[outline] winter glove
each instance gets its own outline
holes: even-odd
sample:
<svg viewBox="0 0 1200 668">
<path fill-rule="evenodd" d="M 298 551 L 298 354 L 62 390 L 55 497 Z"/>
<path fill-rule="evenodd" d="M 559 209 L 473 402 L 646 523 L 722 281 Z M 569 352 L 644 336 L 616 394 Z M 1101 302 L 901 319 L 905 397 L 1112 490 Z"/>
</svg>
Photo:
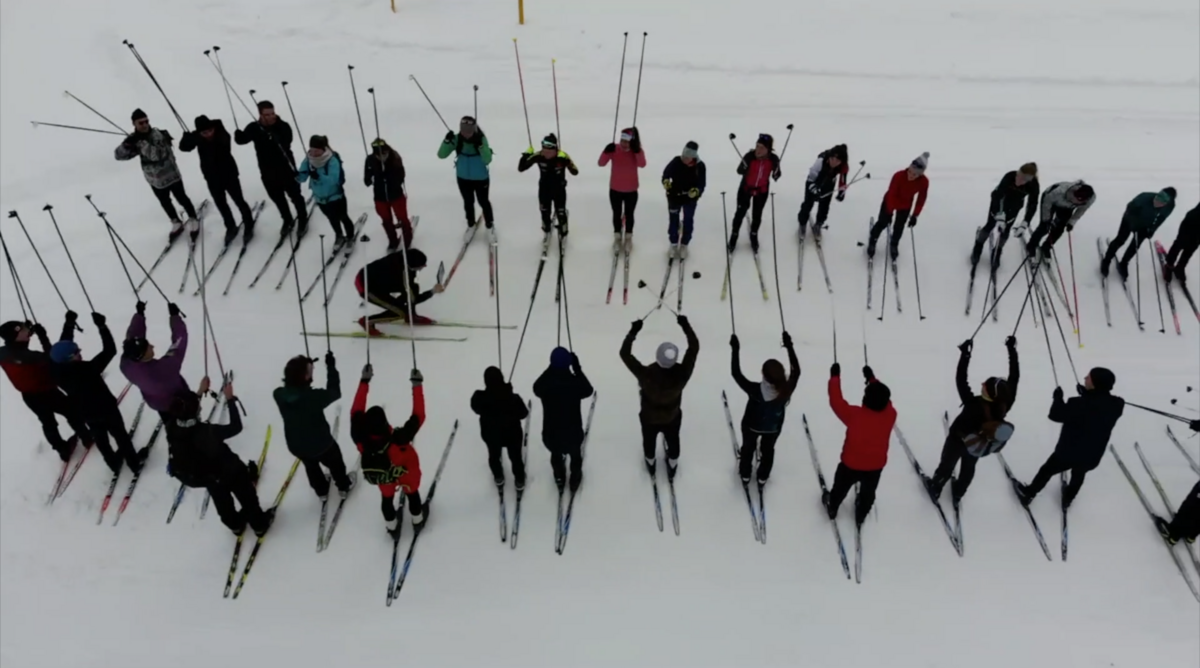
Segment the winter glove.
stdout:
<svg viewBox="0 0 1200 668">
<path fill-rule="evenodd" d="M 831 365 L 830 374 L 831 378 L 835 378 L 840 377 L 840 371 L 841 371 L 839 363 L 836 362 Z"/>
<path fill-rule="evenodd" d="M 843 188 L 838 191 L 836 197 L 836 201 L 840 202 L 844 201 L 845 197 L 845 189 Z"/>
<path fill-rule="evenodd" d="M 670 191 L 672 184 L 672 179 L 666 178 L 662 180 L 662 184 L 665 190 Z"/>
<path fill-rule="evenodd" d="M 1192 420 L 1189 424 L 1189 428 L 1194 431 L 1200 432 L 1200 419 L 1196 420 Z"/>
<path fill-rule="evenodd" d="M 581 373 L 581 367 L 578 356 L 573 352 L 571 354 L 571 361 L 572 369 L 577 373 Z"/>
<path fill-rule="evenodd" d="M 869 365 L 865 365 L 862 370 L 864 376 L 865 382 L 869 383 L 875 380 L 875 375 L 872 369 Z"/>
<path fill-rule="evenodd" d="M 145 314 L 146 304 L 144 301 L 138 301 L 136 304 L 136 312 L 143 315 Z"/>
<path fill-rule="evenodd" d="M 1062 402 L 1064 394 L 1062 387 L 1056 387 L 1053 392 L 1053 398 L 1055 402 Z"/>
<path fill-rule="evenodd" d="M 373 367 L 370 363 L 366 363 L 362 369 L 361 380 L 362 382 L 369 383 L 373 377 Z"/>
<path fill-rule="evenodd" d="M 912 228 L 916 225 L 918 221 L 918 217 L 916 215 L 912 215 L 909 219 L 908 223 L 908 227 Z"/>
<path fill-rule="evenodd" d="M 806 189 L 809 194 L 815 197 L 820 195 L 820 189 L 818 185 L 814 182 L 808 182 L 806 185 Z"/>
<path fill-rule="evenodd" d="M 454 143 L 455 139 L 455 133 L 449 130 L 445 135 L 443 143 L 450 144 Z"/>
<path fill-rule="evenodd" d="M 168 304 L 168 312 L 171 318 L 180 316 L 180 311 L 178 307 L 175 303 L 172 302 Z"/>
<path fill-rule="evenodd" d="M 1005 216 L 1003 212 L 997 212 L 993 217 L 996 224 L 1000 224 L 1002 225 L 1006 223 Z"/>
<path fill-rule="evenodd" d="M 106 317 L 102 314 L 97 312 L 93 312 L 92 317 L 94 324 L 99 327 L 106 327 Z"/>
<path fill-rule="evenodd" d="M 1017 344 L 1017 339 L 1013 336 L 1008 336 L 1005 341 L 1005 347 L 1011 350 L 1015 348 Z"/>
<path fill-rule="evenodd" d="M 328 351 L 325 356 L 324 360 L 327 367 L 334 368 L 336 367 L 336 359 L 332 351 Z"/>
<path fill-rule="evenodd" d="M 222 391 L 227 403 L 231 402 L 235 396 L 232 381 L 226 383 Z"/>
<path fill-rule="evenodd" d="M 641 148 L 640 140 L 636 137 L 630 141 L 630 151 L 633 153 L 640 153 L 642 149 Z"/>
<path fill-rule="evenodd" d="M 973 340 L 969 339 L 958 346 L 958 349 L 963 353 L 969 355 L 971 354 L 973 347 Z"/>
<path fill-rule="evenodd" d="M 736 334 L 732 334 L 730 340 L 730 345 L 732 349 L 736 352 L 740 349 L 740 342 L 738 337 Z"/>
<path fill-rule="evenodd" d="M 614 143 L 610 143 L 605 146 L 603 153 L 607 154 L 611 154 L 615 153 L 616 149 L 616 145 Z"/>
<path fill-rule="evenodd" d="M 695 199 L 699 197 L 699 190 L 696 188 L 691 188 L 688 192 L 689 198 Z"/>
<path fill-rule="evenodd" d="M 782 338 L 783 346 L 788 349 L 792 349 L 794 344 L 792 338 L 789 333 L 785 330 L 782 334 Z"/>
<path fill-rule="evenodd" d="M 631 325 L 630 334 L 634 335 L 636 336 L 642 329 L 645 323 L 641 320 L 634 320 Z"/>
<path fill-rule="evenodd" d="M 423 376 L 419 369 L 414 368 L 410 375 L 410 380 L 414 388 L 422 386 L 423 381 Z"/>
<path fill-rule="evenodd" d="M 44 327 L 41 323 L 33 323 L 29 328 L 34 335 L 39 337 L 43 337 L 47 335 L 46 331 Z"/>
<path fill-rule="evenodd" d="M 679 314 L 677 317 L 677 323 L 682 327 L 686 329 L 690 327 L 690 323 L 686 315 Z"/>
<path fill-rule="evenodd" d="M 781 171 L 777 166 L 772 173 L 772 179 L 777 182 L 781 176 Z"/>
<path fill-rule="evenodd" d="M 78 320 L 78 314 L 72 310 L 68 310 L 65 315 L 65 322 L 68 324 L 75 324 Z"/>
<path fill-rule="evenodd" d="M 534 148 L 531 146 L 529 146 L 524 153 L 524 155 L 530 158 L 532 158 L 534 154 Z"/>
<path fill-rule="evenodd" d="M 197 394 L 202 396 L 208 394 L 211 382 L 209 376 L 203 377 L 198 386 Z"/>
<path fill-rule="evenodd" d="M 1083 396 L 1086 391 L 1086 387 L 1085 386 L 1081 384 L 1077 384 L 1076 387 L 1077 393 L 1079 396 Z"/>
</svg>

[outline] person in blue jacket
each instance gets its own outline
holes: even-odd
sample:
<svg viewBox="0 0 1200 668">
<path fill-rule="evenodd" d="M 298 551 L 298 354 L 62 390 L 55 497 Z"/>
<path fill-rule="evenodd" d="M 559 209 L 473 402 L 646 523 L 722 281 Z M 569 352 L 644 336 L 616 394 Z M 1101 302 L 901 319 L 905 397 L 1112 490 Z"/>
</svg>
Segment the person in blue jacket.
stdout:
<svg viewBox="0 0 1200 668">
<path fill-rule="evenodd" d="M 310 140 L 308 152 L 297 173 L 297 181 L 303 183 L 311 179 L 310 188 L 317 206 L 329 221 L 335 233 L 334 247 L 353 242 L 354 226 L 348 215 L 348 205 L 345 195 L 345 174 L 340 156 L 330 148 L 327 136 L 313 135 Z"/>
<path fill-rule="evenodd" d="M 460 120 L 459 133 L 447 132 L 437 154 L 440 159 L 445 159 L 453 152 L 456 156 L 456 167 L 457 183 L 463 200 L 467 226 L 466 237 L 472 235 L 477 221 L 475 214 L 475 201 L 478 200 L 485 224 L 494 241 L 495 233 L 493 211 L 489 197 L 490 175 L 488 166 L 492 160 L 493 154 L 486 137 L 474 118 L 470 116 L 465 116 Z"/>
</svg>

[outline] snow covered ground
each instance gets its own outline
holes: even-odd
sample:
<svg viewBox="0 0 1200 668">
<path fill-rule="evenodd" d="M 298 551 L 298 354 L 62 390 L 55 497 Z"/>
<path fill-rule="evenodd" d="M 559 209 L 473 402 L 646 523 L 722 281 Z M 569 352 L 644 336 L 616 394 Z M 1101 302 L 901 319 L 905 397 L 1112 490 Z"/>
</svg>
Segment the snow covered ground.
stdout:
<svg viewBox="0 0 1200 668">
<path fill-rule="evenodd" d="M 318 501 L 298 475 L 240 600 L 220 598 L 232 540 L 215 517 L 198 520 L 200 493 L 190 492 L 172 525 L 163 524 L 175 488 L 161 442 L 120 526 L 94 526 L 108 474 L 93 460 L 54 507 L 42 505 L 58 466 L 15 390 L 0 382 L 0 663 L 7 666 L 310 666 L 394 661 L 423 666 L 517 665 L 1094 666 L 1195 667 L 1200 660 L 1200 611 L 1113 461 L 1092 472 L 1072 512 L 1070 561 L 1058 558 L 1058 491 L 1053 483 L 1033 507 L 1056 557 L 1046 562 L 996 460 L 983 461 L 964 507 L 965 557 L 955 555 L 898 445 L 881 482 L 876 512 L 864 527 L 864 583 L 856 585 L 841 574 L 800 425 L 807 413 L 827 476 L 832 476 L 843 432 L 824 396 L 836 312 L 847 395 L 854 401 L 864 335 L 876 373 L 889 385 L 915 455 L 931 469 L 942 441 L 941 412 L 955 409 L 955 347 L 978 322 L 961 314 L 970 241 L 998 177 L 1029 159 L 1039 162 L 1042 184 L 1084 177 L 1099 196 L 1075 234 L 1083 347 L 1068 345 L 1080 377 L 1094 364 L 1112 367 L 1126 399 L 1187 413 L 1197 409 L 1200 327 L 1182 311 L 1183 336 L 1159 333 L 1149 266 L 1143 266 L 1144 333 L 1114 285 L 1111 329 L 1103 320 L 1094 238 L 1114 234 L 1125 203 L 1139 192 L 1174 185 L 1179 205 L 1157 236 L 1169 245 L 1181 216 L 1200 198 L 1200 12 L 1192 0 L 1051 0 L 978 5 L 932 0 L 799 3 L 778 0 L 526 3 L 527 26 L 516 26 L 516 4 L 471 0 L 372 2 L 199 2 L 11 0 L 0 6 L 0 200 L 23 217 L 72 308 L 86 313 L 86 302 L 40 206 L 52 202 L 94 301 L 120 331 L 134 304 L 100 223 L 82 195 L 90 193 L 145 262 L 159 251 L 167 227 L 136 166 L 110 157 L 120 138 L 28 125 L 33 120 L 105 127 L 101 120 L 59 93 L 69 90 L 123 126 L 136 106 L 178 137 L 169 109 L 120 40 L 133 41 L 189 125 L 198 113 L 230 121 L 219 78 L 201 52 L 218 43 L 230 82 L 274 101 L 289 121 L 279 82 L 287 79 L 302 131 L 326 135 L 348 163 L 351 216 L 372 210 L 345 65 L 353 63 L 370 139 L 370 85 L 377 89 L 381 132 L 406 159 L 411 211 L 422 216 L 417 246 L 449 264 L 460 246 L 462 212 L 451 165 L 434 157 L 444 130 L 407 75 L 416 75 L 448 121 L 471 112 L 471 85 L 479 85 L 479 118 L 494 147 L 492 195 L 499 227 L 503 321 L 521 325 L 539 251 L 535 175 L 514 169 L 527 141 L 511 37 L 519 38 L 534 141 L 556 128 L 550 64 L 556 58 L 562 141 L 583 171 L 570 185 L 570 262 L 566 270 L 575 347 L 599 395 L 583 487 L 564 556 L 551 552 L 555 489 L 535 430 L 519 549 L 497 542 L 496 496 L 467 398 L 497 354 L 491 332 L 466 329 L 467 343 L 418 343 L 430 415 L 418 440 L 428 483 L 455 418 L 461 427 L 402 597 L 390 610 L 383 605 L 390 547 L 371 488 L 355 492 L 329 551 L 312 551 Z M 656 300 L 635 289 L 627 307 L 602 301 L 610 260 L 608 173 L 594 162 L 610 138 L 623 31 L 631 32 L 619 124 L 631 124 L 641 32 L 649 33 L 637 121 L 650 164 L 643 174 L 632 278 L 658 286 L 664 268 L 666 207 L 657 185 L 663 165 L 690 139 L 699 142 L 710 180 L 700 205 L 684 307 L 703 340 L 698 369 L 686 393 L 679 495 L 682 536 L 658 533 L 640 453 L 635 382 L 616 360 L 622 335 Z M 804 368 L 767 491 L 769 544 L 752 541 L 719 402 L 726 388 L 736 417 L 744 401 L 728 377 L 728 304 L 718 300 L 723 269 L 720 191 L 737 189 L 731 131 L 744 152 L 760 131 L 782 138 L 795 122 L 776 202 L 783 308 Z M 304 351 L 293 293 L 272 291 L 282 260 L 252 292 L 245 287 L 270 250 L 279 215 L 269 204 L 233 292 L 209 297 L 214 326 L 250 416 L 234 447 L 249 458 L 276 423 L 261 494 L 268 503 L 290 464 L 271 394 L 287 357 Z M 866 278 L 858 246 L 891 174 L 929 150 L 930 201 L 916 231 L 925 321 L 918 320 L 911 246 L 901 256 L 903 315 L 888 306 L 884 322 L 862 312 Z M 825 249 L 836 294 L 829 299 L 810 254 L 804 293 L 796 293 L 795 216 L 812 156 L 839 141 L 874 174 L 833 208 Z M 1005 453 L 1019 478 L 1029 479 L 1053 447 L 1058 430 L 1045 418 L 1054 384 L 1042 332 L 1026 316 L 1018 333 L 1023 364 L 1014 440 Z M 1112 439 L 1148 494 L 1154 495 L 1131 447 L 1138 440 L 1176 502 L 1196 481 L 1155 416 L 1130 409 Z M 780 351 L 774 285 L 763 302 L 744 248 L 734 262 L 734 295 L 746 371 Z M 492 317 L 484 248 L 472 246 L 449 291 L 426 306 L 431 317 L 487 323 Z M 557 338 L 552 278 L 543 281 L 513 382 L 526 397 Z M 373 397 L 400 423 L 409 411 L 407 343 L 376 342 Z M 7 220 L 2 227 L 39 316 L 56 333 L 63 311 L 20 232 Z M 1004 346 L 1022 295 L 1009 296 L 978 338 L 971 383 L 1004 372 Z M 651 317 L 634 351 L 645 360 L 661 340 L 684 341 L 669 314 Z M 364 354 L 362 341 L 336 340 L 347 407 Z M 361 313 L 347 274 L 329 312 L 333 330 L 346 330 Z M 179 296 L 194 336 L 184 375 L 201 377 L 200 300 Z M 248 199 L 264 198 L 251 149 L 236 150 Z M 173 298 L 185 256 L 177 249 L 154 275 Z M 195 157 L 178 156 L 194 201 L 206 195 Z M 166 306 L 148 292 L 153 340 L 166 337 Z M 314 240 L 301 249 L 300 277 L 311 281 L 319 261 Z M 1071 371 L 1061 342 L 1051 339 L 1057 372 L 1070 395 Z M 2 320 L 19 314 L 6 269 L 0 294 Z M 378 258 L 386 243 L 372 212 L 369 255 Z M 511 364 L 520 331 L 503 332 L 504 369 Z M 323 329 L 318 301 L 306 309 L 309 329 Z M 210 258 L 221 229 L 212 215 L 206 236 Z M 86 355 L 100 346 L 90 330 L 80 338 Z"/>
</svg>

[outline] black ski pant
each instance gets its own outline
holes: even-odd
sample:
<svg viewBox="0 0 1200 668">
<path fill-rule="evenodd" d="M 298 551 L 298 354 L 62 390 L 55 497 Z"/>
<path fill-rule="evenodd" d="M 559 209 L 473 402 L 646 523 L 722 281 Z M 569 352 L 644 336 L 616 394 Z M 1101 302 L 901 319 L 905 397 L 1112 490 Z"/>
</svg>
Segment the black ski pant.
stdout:
<svg viewBox="0 0 1200 668">
<path fill-rule="evenodd" d="M 988 213 L 985 224 L 981 227 L 976 237 L 973 255 L 982 253 L 983 246 L 997 225 L 996 214 L 1002 213 L 1004 222 L 1001 226 L 999 239 L 995 249 L 995 256 L 992 261 L 992 265 L 997 265 L 999 256 L 1010 235 L 1013 226 L 1023 205 L 1023 198 L 1012 201 L 1005 201 L 994 207 L 990 207 Z"/>
<path fill-rule="evenodd" d="M 802 229 L 808 225 L 814 204 L 817 210 L 814 227 L 819 229 L 823 226 L 829 214 L 833 193 L 831 192 L 821 195 L 814 194 L 806 190 L 804 199 L 798 214 L 798 221 Z"/>
<path fill-rule="evenodd" d="M 320 210 L 330 223 L 336 236 L 343 236 L 352 241 L 354 234 L 354 225 L 348 214 L 348 203 L 345 197 L 322 204 L 317 204 Z"/>
<path fill-rule="evenodd" d="M 871 471 L 861 471 L 850 468 L 840 462 L 835 473 L 833 486 L 830 491 L 829 506 L 832 513 L 836 512 L 852 487 L 856 484 L 860 485 L 856 497 L 855 519 L 857 524 L 861 525 L 869 513 L 875 501 L 877 487 L 881 477 L 882 469 Z"/>
<path fill-rule="evenodd" d="M 1078 493 L 1085 479 L 1086 475 L 1090 469 L 1074 468 L 1055 454 L 1051 454 L 1028 485 L 1027 490 L 1031 496 L 1037 494 L 1049 483 L 1053 476 L 1070 470 L 1068 485 L 1064 493 L 1064 502 L 1069 505 Z"/>
<path fill-rule="evenodd" d="M 1183 501 L 1170 524 L 1170 530 L 1173 537 L 1194 540 L 1200 536 L 1200 482 L 1196 483 Z"/>
<path fill-rule="evenodd" d="M 490 179 L 478 180 L 470 180 L 458 178 L 457 182 L 460 193 L 463 199 L 465 215 L 468 227 L 476 224 L 475 203 L 478 199 L 486 227 L 491 228 L 494 223 L 493 210 L 489 197 Z"/>
<path fill-rule="evenodd" d="M 869 247 L 874 248 L 878 239 L 888 226 L 891 225 L 891 237 L 890 242 L 893 253 L 897 252 L 902 235 L 910 216 L 910 210 L 888 211 L 885 197 L 881 205 L 876 223 L 870 230 L 869 241 Z"/>
<path fill-rule="evenodd" d="M 246 523 L 256 532 L 265 531 L 268 527 L 267 517 L 261 506 L 254 483 L 245 464 L 235 465 L 224 475 L 222 480 L 206 487 L 211 496 L 211 501 L 223 523 L 232 530 L 240 531 Z M 235 497 L 240 507 L 240 511 L 234 504 Z"/>
<path fill-rule="evenodd" d="M 680 439 L 680 433 L 682 418 L 681 411 L 674 419 L 667 423 L 661 424 L 648 423 L 645 418 L 640 416 L 643 449 L 645 458 L 649 460 L 656 459 L 658 435 L 662 434 L 665 444 L 665 452 L 668 462 L 675 462 L 679 459 L 681 450 Z"/>
<path fill-rule="evenodd" d="M 959 498 L 963 496 L 972 482 L 979 459 L 969 453 L 961 439 L 949 433 L 944 442 L 939 464 L 932 478 L 935 486 L 939 491 L 951 477 L 958 465 L 958 474 L 952 485 L 952 493 Z"/>
<path fill-rule="evenodd" d="M 77 437 L 84 443 L 91 443 L 93 439 L 75 404 L 68 396 L 58 389 L 48 391 L 22 394 L 24 402 L 40 421 L 45 437 L 55 451 L 64 459 L 70 454 L 67 441 L 63 439 L 58 429 L 56 414 L 64 417 Z"/>
<path fill-rule="evenodd" d="M 180 180 L 164 188 L 151 187 L 160 204 L 172 222 L 180 222 L 177 212 L 171 200 L 172 194 L 182 207 L 189 218 L 196 218 L 197 214 L 192 202 L 186 193 L 183 182 Z"/>
<path fill-rule="evenodd" d="M 232 199 L 241 216 L 242 222 L 252 225 L 252 215 L 251 210 L 244 198 L 239 178 L 235 176 L 224 181 L 214 180 L 207 180 L 208 188 L 213 202 L 222 217 L 226 230 L 236 230 L 237 225 L 228 202 L 227 196 Z"/>
<path fill-rule="evenodd" d="M 769 478 L 773 465 L 776 442 L 780 436 L 780 432 L 768 433 L 761 433 L 753 431 L 744 425 L 741 429 L 742 435 L 742 444 L 739 454 L 739 473 L 743 479 L 750 478 L 755 451 L 759 452 L 759 459 L 757 473 L 757 478 L 760 483 L 765 483 Z"/>
<path fill-rule="evenodd" d="M 1048 254 L 1053 246 L 1061 237 L 1067 229 L 1067 222 L 1075 210 L 1070 208 L 1052 207 L 1049 219 L 1043 219 L 1028 241 L 1027 249 L 1031 250 L 1037 248 L 1044 236 L 1045 242 L 1042 246 L 1043 253 Z"/>
<path fill-rule="evenodd" d="M 350 481 L 342 454 L 336 443 L 332 441 L 326 451 L 316 458 L 306 459 L 301 460 L 311 487 L 320 497 L 329 495 L 330 479 L 336 485 L 339 490 L 348 490 L 350 486 Z M 324 469 L 328 469 L 330 477 L 327 477 Z"/>
<path fill-rule="evenodd" d="M 1133 230 L 1130 222 L 1123 217 L 1116 237 L 1112 239 L 1106 251 L 1104 262 L 1108 263 L 1114 259 L 1122 245 L 1132 237 L 1132 241 L 1128 246 L 1120 262 L 1123 266 L 1127 266 L 1145 240 L 1149 239 L 1149 236 L 1140 231 Z"/>
<path fill-rule="evenodd" d="M 554 216 L 560 229 L 560 236 L 567 225 L 567 214 L 566 209 L 567 195 L 565 187 L 547 186 L 539 185 L 538 195 L 543 231 L 548 232 L 551 226 L 551 208 L 553 207 Z"/>
<path fill-rule="evenodd" d="M 543 442 L 545 446 L 551 453 L 550 461 L 556 484 L 561 485 L 567 475 L 567 461 L 569 457 L 570 477 L 572 481 L 581 480 L 583 460 L 581 449 L 582 443 L 582 436 L 565 438 L 543 434 Z"/>
<path fill-rule="evenodd" d="M 113 409 L 101 415 L 86 416 L 84 420 L 94 440 L 95 445 L 107 462 L 112 461 L 118 456 L 132 466 L 138 456 L 130 434 L 125 425 L 123 417 L 118 410 Z M 110 442 L 110 435 L 117 445 L 115 453 Z"/>
<path fill-rule="evenodd" d="M 514 479 L 518 483 L 523 483 L 525 479 L 525 468 L 522 456 L 522 444 L 520 439 L 484 439 L 488 450 L 488 464 L 495 480 L 502 480 L 505 476 L 501 460 L 503 452 L 507 452 Z"/>
<path fill-rule="evenodd" d="M 385 520 L 389 522 L 397 519 L 399 509 L 395 505 L 394 500 L 395 494 L 394 490 L 395 484 L 389 485 L 381 485 L 381 510 Z M 419 491 L 414 491 L 407 493 L 401 507 L 406 503 L 410 515 L 422 514 L 423 510 L 423 505 Z"/>
<path fill-rule="evenodd" d="M 1189 262 L 1191 257 L 1200 245 L 1200 228 L 1195 232 L 1190 234 L 1181 228 L 1167 255 L 1167 264 L 1176 268 L 1184 268 Z"/>
<path fill-rule="evenodd" d="M 610 189 L 609 196 L 613 214 L 613 229 L 615 234 L 620 234 L 623 230 L 628 233 L 633 233 L 635 220 L 634 214 L 638 200 L 638 192 L 621 192 Z"/>
<path fill-rule="evenodd" d="M 294 177 L 278 178 L 268 178 L 264 176 L 262 182 L 269 197 L 279 211 L 284 224 L 285 229 L 290 229 L 299 219 L 302 227 L 307 225 L 308 213 L 300 185 Z M 289 204 L 289 198 L 296 212 L 294 217 Z"/>
<path fill-rule="evenodd" d="M 736 207 L 731 230 L 731 241 L 736 239 L 739 234 L 742 223 L 748 211 L 751 212 L 751 219 L 750 234 L 752 238 L 756 238 L 762 219 L 763 211 L 769 196 L 768 192 L 751 194 L 749 190 L 740 186 L 736 198 Z"/>
</svg>

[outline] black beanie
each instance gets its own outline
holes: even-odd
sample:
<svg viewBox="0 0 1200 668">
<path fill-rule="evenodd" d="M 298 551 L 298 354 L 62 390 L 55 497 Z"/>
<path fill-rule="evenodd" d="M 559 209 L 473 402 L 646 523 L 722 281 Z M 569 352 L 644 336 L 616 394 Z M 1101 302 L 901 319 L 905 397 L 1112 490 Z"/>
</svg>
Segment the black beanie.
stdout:
<svg viewBox="0 0 1200 668">
<path fill-rule="evenodd" d="M 9 321 L 0 325 L 0 338 L 6 343 L 12 343 L 17 335 L 25 325 L 18 321 Z"/>
<path fill-rule="evenodd" d="M 201 132 L 215 128 L 214 122 L 204 115 L 199 115 L 194 120 L 195 132 Z"/>
<path fill-rule="evenodd" d="M 139 121 L 137 120 L 148 118 L 147 114 L 139 108 L 133 111 L 130 119 L 134 122 Z"/>
<path fill-rule="evenodd" d="M 390 433 L 391 426 L 388 421 L 385 411 L 381 406 L 372 406 L 363 415 L 362 427 L 368 436 L 384 437 Z"/>
<path fill-rule="evenodd" d="M 864 393 L 863 406 L 871 410 L 878 412 L 884 411 L 890 403 L 890 389 L 885 385 L 878 381 L 873 381 L 866 386 Z"/>
<path fill-rule="evenodd" d="M 125 340 L 123 344 L 123 357 L 135 361 L 140 361 L 145 354 L 150 343 L 144 337 L 134 337 Z"/>
<path fill-rule="evenodd" d="M 1109 369 L 1101 367 L 1095 367 L 1089 373 L 1094 389 L 1105 392 L 1110 392 L 1115 385 L 1116 378 L 1114 373 Z"/>
<path fill-rule="evenodd" d="M 178 393 L 173 398 L 168 411 L 170 415 L 178 419 L 187 419 L 194 418 L 200 413 L 200 396 L 193 392 L 185 390 Z"/>
<path fill-rule="evenodd" d="M 406 263 L 409 270 L 414 271 L 418 269 L 423 268 L 427 265 L 427 258 L 425 254 L 418 249 L 410 248 L 406 252 Z"/>
<path fill-rule="evenodd" d="M 495 366 L 491 366 L 484 370 L 484 384 L 487 389 L 500 389 L 506 384 L 502 370 Z"/>
</svg>

